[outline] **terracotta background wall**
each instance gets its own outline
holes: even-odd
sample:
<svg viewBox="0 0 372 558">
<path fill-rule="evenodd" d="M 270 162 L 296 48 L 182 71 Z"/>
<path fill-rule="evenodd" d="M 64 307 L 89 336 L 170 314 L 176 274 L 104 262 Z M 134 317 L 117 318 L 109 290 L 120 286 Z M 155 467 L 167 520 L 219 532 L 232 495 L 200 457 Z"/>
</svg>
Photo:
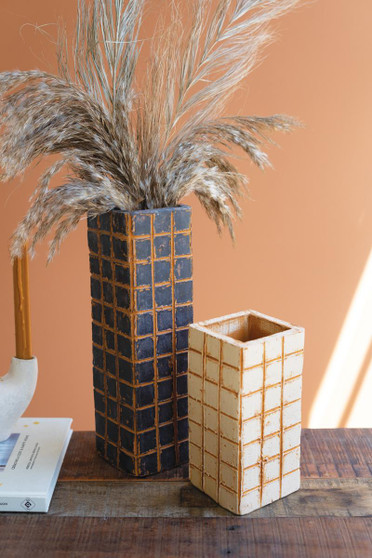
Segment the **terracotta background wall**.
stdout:
<svg viewBox="0 0 372 558">
<path fill-rule="evenodd" d="M 304 326 L 307 332 L 304 377 L 304 425 L 309 424 L 310 411 L 335 349 L 368 258 L 371 238 L 371 206 L 372 42 L 370 28 L 372 5 L 371 0 L 317 0 L 277 22 L 278 40 L 266 50 L 266 59 L 244 84 L 229 106 L 229 113 L 266 115 L 281 112 L 296 116 L 307 125 L 290 136 L 275 136 L 282 149 L 270 148 L 274 169 L 263 174 L 243 159 L 238 167 L 251 178 L 251 201 L 244 201 L 244 221 L 236 225 L 237 241 L 234 248 L 226 234 L 221 239 L 195 199 L 186 200 L 193 206 L 195 295 L 195 317 L 197 321 L 243 309 L 252 308 Z M 85 222 L 64 243 L 61 253 L 49 267 L 45 266 L 46 244 L 41 247 L 31 266 L 31 284 L 34 351 L 39 359 L 40 377 L 37 392 L 28 412 L 32 416 L 72 416 L 75 429 L 94 429 L 91 368 L 89 277 Z M 54 46 L 28 23 L 43 25 L 64 17 L 72 28 L 76 0 L 0 0 L 0 70 L 35 68 L 54 70 Z M 14 350 L 11 268 L 8 257 L 8 238 L 24 212 L 39 171 L 35 168 L 24 180 L 0 186 L 0 340 L 0 370 L 6 372 Z M 365 378 L 367 363 L 366 351 L 349 387 L 347 369 L 337 382 L 347 387 L 344 409 L 338 410 L 344 424 Z M 330 424 L 334 410 L 330 406 L 328 418 L 318 417 L 318 426 Z M 372 423 L 368 404 L 362 414 L 362 421 Z M 166 0 L 153 0 L 153 9 L 166 6 Z M 54 34 L 54 26 L 40 28 Z"/>
</svg>

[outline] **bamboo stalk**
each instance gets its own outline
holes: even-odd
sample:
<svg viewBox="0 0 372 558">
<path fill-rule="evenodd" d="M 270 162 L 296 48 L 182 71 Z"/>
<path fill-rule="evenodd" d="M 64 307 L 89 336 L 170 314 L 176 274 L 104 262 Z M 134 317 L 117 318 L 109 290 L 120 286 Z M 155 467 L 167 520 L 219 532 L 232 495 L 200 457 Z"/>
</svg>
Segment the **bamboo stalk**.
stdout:
<svg viewBox="0 0 372 558">
<path fill-rule="evenodd" d="M 14 303 L 15 327 L 16 349 L 16 358 L 27 360 L 32 359 L 31 332 L 30 309 L 29 278 L 29 263 L 27 249 L 25 245 L 22 257 L 15 259 L 13 266 Z"/>
</svg>

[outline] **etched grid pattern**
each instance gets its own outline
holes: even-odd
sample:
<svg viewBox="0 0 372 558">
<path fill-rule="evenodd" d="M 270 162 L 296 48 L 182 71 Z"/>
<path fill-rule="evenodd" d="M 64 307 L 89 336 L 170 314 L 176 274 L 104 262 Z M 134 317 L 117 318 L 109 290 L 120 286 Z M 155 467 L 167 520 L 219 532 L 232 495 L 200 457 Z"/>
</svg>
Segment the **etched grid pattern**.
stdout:
<svg viewBox="0 0 372 558">
<path fill-rule="evenodd" d="M 204 328 L 194 324 L 190 327 L 189 346 L 189 410 L 190 432 L 190 478 L 192 483 L 230 511 L 240 514 L 248 513 L 296 490 L 299 486 L 301 415 L 301 378 L 303 362 L 303 332 L 290 330 L 248 344 L 246 348 L 232 344 Z"/>
<path fill-rule="evenodd" d="M 187 394 L 187 366 L 188 326 L 192 319 L 192 266 L 190 209 L 185 207 L 168 209 L 129 213 L 116 211 L 88 220 L 88 235 L 90 257 L 92 310 L 94 385 L 97 443 L 98 450 L 105 458 L 118 467 L 140 476 L 155 473 L 188 461 Z"/>
</svg>

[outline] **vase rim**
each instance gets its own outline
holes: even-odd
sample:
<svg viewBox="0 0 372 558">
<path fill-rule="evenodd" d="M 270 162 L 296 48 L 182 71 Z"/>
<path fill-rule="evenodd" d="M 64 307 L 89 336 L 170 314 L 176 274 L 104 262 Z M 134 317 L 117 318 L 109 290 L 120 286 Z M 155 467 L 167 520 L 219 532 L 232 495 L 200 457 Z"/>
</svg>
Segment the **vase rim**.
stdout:
<svg viewBox="0 0 372 558">
<path fill-rule="evenodd" d="M 304 328 L 282 320 L 251 309 L 214 318 L 205 321 L 192 323 L 190 326 L 197 330 L 216 338 L 221 339 L 236 347 L 243 348 L 275 338 L 279 338 L 301 333 L 304 334 L 305 330 Z M 239 320 L 248 319 L 249 315 L 255 317 L 270 323 L 282 326 L 282 330 L 275 333 L 270 332 L 257 338 L 242 340 L 234 337 L 219 330 L 219 328 L 215 329 L 216 326 L 222 325 Z"/>
<path fill-rule="evenodd" d="M 148 209 L 128 210 L 124 210 L 117 208 L 115 208 L 109 212 L 121 213 L 130 214 L 146 214 L 162 212 L 167 212 L 177 210 L 191 210 L 191 206 L 184 204 L 179 204 L 181 205 L 165 207 Z"/>
</svg>

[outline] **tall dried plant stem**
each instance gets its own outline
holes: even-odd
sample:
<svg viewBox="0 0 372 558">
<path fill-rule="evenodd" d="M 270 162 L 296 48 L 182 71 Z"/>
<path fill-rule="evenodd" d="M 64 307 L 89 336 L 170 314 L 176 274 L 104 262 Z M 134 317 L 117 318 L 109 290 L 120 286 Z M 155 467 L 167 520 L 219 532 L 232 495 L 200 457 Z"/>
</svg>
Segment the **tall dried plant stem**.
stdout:
<svg viewBox="0 0 372 558">
<path fill-rule="evenodd" d="M 239 146 L 260 169 L 270 165 L 263 148 L 272 131 L 289 131 L 297 122 L 281 114 L 268 117 L 244 116 L 221 116 L 227 101 L 258 61 L 264 45 L 271 41 L 270 22 L 293 8 L 299 0 L 189 0 L 171 0 L 171 23 L 165 28 L 159 23 L 152 39 L 147 71 L 141 85 L 138 62 L 142 43 L 141 32 L 148 0 L 78 0 L 78 17 L 71 64 L 66 33 L 60 28 L 58 53 L 59 77 L 37 70 L 0 73 L 0 179 L 9 180 L 25 172 L 29 165 L 49 155 L 59 155 L 60 159 L 46 170 L 35 190 L 31 207 L 13 235 L 11 247 L 12 258 L 20 257 L 26 241 L 30 241 L 30 252 L 49 232 L 54 231 L 48 259 L 53 257 L 66 235 L 75 228 L 85 214 L 94 216 L 117 207 L 126 210 L 175 206 L 186 195 L 194 193 L 219 229 L 226 225 L 233 236 L 233 219 L 241 214 L 238 201 L 248 182 L 231 162 L 231 146 Z M 62 170 L 70 172 L 66 182 L 57 188 L 50 188 L 50 183 Z M 181 15 L 181 4 L 191 8 L 189 24 Z"/>
</svg>

